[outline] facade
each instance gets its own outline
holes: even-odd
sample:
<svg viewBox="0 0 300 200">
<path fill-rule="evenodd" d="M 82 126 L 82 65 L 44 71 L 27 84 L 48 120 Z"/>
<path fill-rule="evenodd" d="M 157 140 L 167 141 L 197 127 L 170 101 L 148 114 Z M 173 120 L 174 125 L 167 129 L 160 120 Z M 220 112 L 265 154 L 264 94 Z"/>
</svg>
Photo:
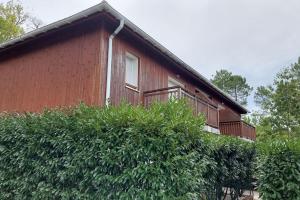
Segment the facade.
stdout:
<svg viewBox="0 0 300 200">
<path fill-rule="evenodd" d="M 171 98 L 186 98 L 196 114 L 204 113 L 207 120 L 207 130 L 213 132 L 234 135 L 253 140 L 255 139 L 255 128 L 241 120 L 241 115 L 247 113 L 247 110 L 170 52 L 111 7 L 105 1 L 95 6 L 70 17 L 36 30 L 21 37 L 0 45 L 0 112 L 22 112 L 26 111 L 39 112 L 46 107 L 69 106 L 75 105 L 82 101 L 90 105 L 103 106 L 109 102 L 113 105 L 117 105 L 122 101 L 126 101 L 134 105 L 141 104 L 147 106 L 155 101 L 166 101 Z"/>
</svg>

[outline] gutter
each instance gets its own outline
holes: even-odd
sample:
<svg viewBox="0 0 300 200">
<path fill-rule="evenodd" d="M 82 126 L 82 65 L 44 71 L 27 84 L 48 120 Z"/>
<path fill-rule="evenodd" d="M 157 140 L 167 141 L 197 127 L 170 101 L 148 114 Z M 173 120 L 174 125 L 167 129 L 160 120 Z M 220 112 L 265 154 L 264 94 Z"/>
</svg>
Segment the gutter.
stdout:
<svg viewBox="0 0 300 200">
<path fill-rule="evenodd" d="M 119 26 L 117 28 L 110 36 L 108 42 L 108 50 L 107 71 L 106 89 L 106 93 L 105 104 L 107 106 L 109 106 L 110 102 L 111 94 L 110 95 L 111 89 L 111 85 L 112 67 L 112 46 L 114 37 L 121 31 L 124 26 L 124 19 L 121 19 L 120 22 Z"/>
</svg>

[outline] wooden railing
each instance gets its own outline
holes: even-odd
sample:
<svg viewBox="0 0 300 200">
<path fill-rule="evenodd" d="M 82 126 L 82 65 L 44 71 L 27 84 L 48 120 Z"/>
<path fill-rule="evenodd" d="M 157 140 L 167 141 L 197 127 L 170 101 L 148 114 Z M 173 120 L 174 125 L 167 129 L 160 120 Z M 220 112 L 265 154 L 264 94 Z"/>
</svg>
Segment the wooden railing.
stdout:
<svg viewBox="0 0 300 200">
<path fill-rule="evenodd" d="M 221 133 L 227 135 L 231 135 L 240 137 L 252 140 L 255 140 L 256 138 L 256 134 L 255 127 L 243 121 L 234 121 L 232 122 L 220 122 L 219 128 Z"/>
<path fill-rule="evenodd" d="M 213 127 L 218 128 L 219 128 L 219 113 L 216 105 L 214 105 L 206 101 L 200 97 L 195 95 L 183 88 L 179 86 L 174 86 L 176 87 L 171 87 L 158 89 L 144 92 L 143 101 L 144 105 L 148 107 L 151 103 L 158 102 L 165 102 L 169 100 L 170 99 L 176 99 L 185 98 L 190 106 L 191 106 L 193 110 L 195 115 L 197 115 L 201 113 L 206 117 L 206 124 Z"/>
</svg>

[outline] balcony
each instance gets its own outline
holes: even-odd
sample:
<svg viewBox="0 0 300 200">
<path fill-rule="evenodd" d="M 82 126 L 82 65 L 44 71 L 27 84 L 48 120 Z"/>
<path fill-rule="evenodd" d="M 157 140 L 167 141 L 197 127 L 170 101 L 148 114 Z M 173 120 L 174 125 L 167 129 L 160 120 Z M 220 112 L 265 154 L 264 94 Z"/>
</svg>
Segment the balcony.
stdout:
<svg viewBox="0 0 300 200">
<path fill-rule="evenodd" d="M 155 102 L 165 102 L 170 99 L 174 99 L 185 98 L 190 106 L 191 106 L 193 110 L 195 115 L 199 115 L 201 113 L 205 115 L 207 125 L 220 130 L 222 134 L 235 136 L 244 138 L 252 140 L 255 140 L 256 133 L 255 132 L 255 127 L 252 126 L 242 121 L 226 122 L 219 122 L 219 113 L 218 106 L 211 101 L 209 101 L 179 86 L 174 86 L 176 87 L 171 87 L 158 89 L 149 91 L 145 91 L 143 94 L 143 103 L 146 107 Z"/>
<path fill-rule="evenodd" d="M 220 132 L 225 135 L 231 135 L 247 139 L 251 140 L 255 140 L 256 138 L 256 134 L 255 127 L 243 121 L 235 121 L 233 122 L 220 122 L 219 125 Z"/>
<path fill-rule="evenodd" d="M 210 103 L 200 97 L 195 95 L 183 88 L 179 86 L 174 86 L 176 87 L 172 87 L 157 89 L 158 90 L 145 91 L 144 94 L 143 102 L 145 106 L 147 106 L 154 102 L 165 102 L 171 99 L 177 98 L 177 99 L 181 98 L 185 98 L 186 99 L 188 104 L 192 107 L 193 110 L 195 115 L 197 115 L 201 113 L 205 115 L 206 120 L 206 124 L 210 126 L 218 129 L 219 127 L 219 115 L 217 106 L 212 103 Z"/>
</svg>

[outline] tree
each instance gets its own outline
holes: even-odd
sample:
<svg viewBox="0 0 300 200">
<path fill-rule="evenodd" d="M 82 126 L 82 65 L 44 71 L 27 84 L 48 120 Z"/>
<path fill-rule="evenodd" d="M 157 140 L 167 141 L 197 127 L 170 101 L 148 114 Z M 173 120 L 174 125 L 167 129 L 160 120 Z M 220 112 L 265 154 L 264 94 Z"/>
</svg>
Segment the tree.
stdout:
<svg viewBox="0 0 300 200">
<path fill-rule="evenodd" d="M 25 30 L 24 27 L 29 26 L 30 30 L 35 29 L 41 26 L 42 22 L 38 19 L 29 15 L 30 14 L 26 13 L 22 5 L 19 1 L 10 0 L 5 5 L 4 3 L 0 3 L 0 43 L 6 41 L 24 34 Z"/>
<path fill-rule="evenodd" d="M 255 101 L 257 105 L 259 105 L 264 112 L 266 117 L 268 117 L 272 127 L 273 131 L 282 135 L 286 134 L 289 136 L 296 135 L 300 136 L 300 76 L 300 57 L 298 62 L 293 64 L 289 67 L 284 68 L 283 70 L 279 72 L 274 80 L 272 85 L 258 87 L 255 94 Z"/>
<path fill-rule="evenodd" d="M 216 73 L 213 77 L 212 82 L 213 83 L 221 89 L 230 95 L 238 102 L 243 105 L 247 105 L 247 97 L 250 95 L 253 88 L 249 86 L 245 78 L 239 75 L 233 75 L 232 72 L 223 69 L 219 71 L 216 71 Z"/>
<path fill-rule="evenodd" d="M 29 20 L 31 23 L 30 25 L 29 23 L 29 28 L 32 29 L 36 29 L 40 28 L 43 24 L 43 22 L 39 19 L 35 17 L 30 17 Z"/>
<path fill-rule="evenodd" d="M 243 116 L 243 120 L 248 123 L 253 125 L 256 129 L 256 139 L 260 141 L 264 141 L 273 138 L 275 135 L 277 138 L 278 134 L 278 133 L 273 131 L 271 122 L 270 118 L 271 117 L 264 114 L 266 113 L 259 111 L 255 111 L 250 114 Z"/>
</svg>

